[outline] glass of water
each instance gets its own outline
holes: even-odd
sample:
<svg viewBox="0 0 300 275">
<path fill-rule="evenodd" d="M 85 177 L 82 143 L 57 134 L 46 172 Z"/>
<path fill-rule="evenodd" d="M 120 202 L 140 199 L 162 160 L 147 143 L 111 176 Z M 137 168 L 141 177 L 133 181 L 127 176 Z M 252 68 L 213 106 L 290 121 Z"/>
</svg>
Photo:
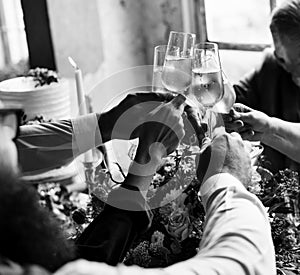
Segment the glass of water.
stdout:
<svg viewBox="0 0 300 275">
<path fill-rule="evenodd" d="M 159 45 L 154 48 L 153 73 L 152 82 L 152 91 L 155 92 L 163 92 L 165 91 L 164 87 L 162 83 L 162 74 L 165 57 L 167 49 L 167 45 Z"/>
<path fill-rule="evenodd" d="M 162 76 L 162 84 L 168 91 L 172 92 L 185 94 L 191 84 L 192 77 L 191 76 L 192 66 L 192 62 L 194 54 L 194 47 L 195 43 L 196 35 L 191 33 L 177 32 L 171 31 L 169 37 L 165 58 L 163 67 Z"/>
<path fill-rule="evenodd" d="M 218 45 L 215 43 L 204 42 L 196 45 L 194 51 L 194 58 L 192 64 L 192 80 L 191 89 L 189 89 L 189 96 L 200 103 L 203 108 L 204 112 L 203 116 L 207 119 L 208 129 L 208 136 L 212 139 L 212 114 L 211 110 L 217 102 L 218 103 L 222 98 L 224 91 L 221 65 L 219 56 Z"/>
</svg>

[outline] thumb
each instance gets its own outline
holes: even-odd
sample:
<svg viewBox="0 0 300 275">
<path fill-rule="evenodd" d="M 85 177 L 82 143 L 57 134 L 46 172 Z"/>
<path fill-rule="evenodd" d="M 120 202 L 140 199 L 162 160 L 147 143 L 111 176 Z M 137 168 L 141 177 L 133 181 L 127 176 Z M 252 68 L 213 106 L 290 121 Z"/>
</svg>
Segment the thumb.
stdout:
<svg viewBox="0 0 300 275">
<path fill-rule="evenodd" d="M 239 120 L 241 120 L 245 123 L 252 124 L 253 120 L 253 113 L 251 112 L 247 112 L 249 113 L 239 113 Z"/>
<path fill-rule="evenodd" d="M 230 117 L 234 119 L 235 120 L 241 119 L 242 115 L 245 114 L 249 113 L 255 110 L 243 104 L 239 103 L 235 103 L 231 109 L 230 112 Z"/>
<path fill-rule="evenodd" d="M 253 109 L 241 103 L 236 103 L 233 105 L 233 109 L 238 112 L 242 113 L 246 113 L 252 111 L 253 111 Z"/>
<path fill-rule="evenodd" d="M 172 100 L 170 102 L 175 108 L 180 110 L 182 114 L 184 107 L 183 103 L 184 103 L 186 99 L 186 97 L 184 95 L 180 94 L 178 95 Z"/>
</svg>

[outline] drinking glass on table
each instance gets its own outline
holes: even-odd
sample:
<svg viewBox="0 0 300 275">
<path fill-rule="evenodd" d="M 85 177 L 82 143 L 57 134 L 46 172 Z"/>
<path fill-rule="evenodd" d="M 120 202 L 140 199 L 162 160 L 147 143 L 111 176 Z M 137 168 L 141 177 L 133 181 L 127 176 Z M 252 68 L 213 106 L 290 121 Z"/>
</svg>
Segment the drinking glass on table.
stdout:
<svg viewBox="0 0 300 275">
<path fill-rule="evenodd" d="M 192 61 L 194 53 L 194 48 L 196 35 L 191 33 L 177 32 L 171 31 L 169 37 L 165 58 L 164 63 L 162 74 L 162 84 L 167 90 L 171 92 L 182 93 L 186 93 L 188 89 L 191 84 L 191 77 Z"/>
<path fill-rule="evenodd" d="M 218 103 L 223 98 L 224 89 L 222 75 L 221 65 L 219 57 L 218 45 L 215 43 L 203 42 L 205 43 L 200 43 L 195 46 L 193 63 L 192 64 L 192 81 L 191 88 L 189 91 L 189 97 L 199 102 L 204 108 L 204 115 L 207 119 L 208 129 L 208 134 L 210 138 L 212 138 L 211 119 L 211 115 L 210 109 L 212 109 L 216 103 Z"/>
</svg>

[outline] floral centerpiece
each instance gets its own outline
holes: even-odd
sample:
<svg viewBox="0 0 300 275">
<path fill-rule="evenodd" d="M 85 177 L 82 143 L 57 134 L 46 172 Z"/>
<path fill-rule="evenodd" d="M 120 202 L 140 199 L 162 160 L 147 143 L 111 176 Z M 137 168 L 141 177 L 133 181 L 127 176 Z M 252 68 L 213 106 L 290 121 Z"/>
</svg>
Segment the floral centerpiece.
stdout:
<svg viewBox="0 0 300 275">
<path fill-rule="evenodd" d="M 148 194 L 148 200 L 154 215 L 151 228 L 136 241 L 124 260 L 125 264 L 130 265 L 134 264 L 144 267 L 163 267 L 192 257 L 197 253 L 203 230 L 203 225 L 205 218 L 205 213 L 198 193 L 200 185 L 195 176 L 196 172 L 195 159 L 198 149 L 183 144 L 172 156 L 168 157 L 165 163 L 153 178 Z M 249 191 L 257 195 L 268 211 L 276 255 L 276 262 L 278 269 L 278 274 L 300 274 L 300 235 L 299 196 L 300 192 L 299 175 L 288 169 L 281 171 L 274 175 L 262 166 L 260 160 L 253 170 L 252 183 L 249 187 Z M 71 238 L 76 238 L 94 217 L 98 213 L 103 209 L 103 203 L 109 192 L 109 186 L 102 186 L 100 181 L 98 193 L 98 197 L 104 196 L 100 201 L 96 196 L 87 199 L 85 206 L 79 206 L 74 203 L 74 195 L 67 195 L 61 196 L 57 189 L 55 197 L 50 191 L 44 191 L 43 195 L 47 194 L 53 208 L 53 204 L 59 204 L 60 213 L 65 213 L 66 219 L 61 223 Z"/>
<path fill-rule="evenodd" d="M 150 189 L 148 193 L 148 198 L 150 206 L 159 206 L 152 210 L 154 215 L 153 222 L 151 229 L 138 240 L 135 247 L 129 251 L 125 260 L 125 264 L 136 264 L 145 267 L 163 267 L 192 257 L 197 253 L 203 230 L 202 226 L 204 219 L 204 209 L 198 194 L 200 185 L 195 176 L 195 158 L 197 149 L 191 146 L 183 145 L 176 151 L 174 155 L 168 158 L 162 168 L 156 174 L 153 178 Z"/>
</svg>

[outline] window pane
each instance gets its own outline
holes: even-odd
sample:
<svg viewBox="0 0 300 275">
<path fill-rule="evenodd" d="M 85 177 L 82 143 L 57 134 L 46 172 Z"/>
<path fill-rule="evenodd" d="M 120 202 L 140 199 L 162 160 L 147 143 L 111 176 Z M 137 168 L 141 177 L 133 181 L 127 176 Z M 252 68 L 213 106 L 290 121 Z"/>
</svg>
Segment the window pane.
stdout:
<svg viewBox="0 0 300 275">
<path fill-rule="evenodd" d="M 246 51 L 226 50 L 220 50 L 220 57 L 222 65 L 222 68 L 230 81 L 233 83 L 238 81 L 238 80 L 252 69 L 258 65 L 262 57 L 262 52 L 250 52 Z"/>
<path fill-rule="evenodd" d="M 17 75 L 25 73 L 28 69 L 28 51 L 23 19 L 23 14 L 20 0 L 9 0 L 11 1 L 0 0 L 0 81 L 7 78 L 13 77 Z"/>
<path fill-rule="evenodd" d="M 263 43 L 267 44 L 272 42 L 269 30 L 270 8 L 269 0 L 246 0 L 242 1 L 238 0 L 205 0 L 208 40 L 227 42 L 244 43 Z"/>
</svg>

